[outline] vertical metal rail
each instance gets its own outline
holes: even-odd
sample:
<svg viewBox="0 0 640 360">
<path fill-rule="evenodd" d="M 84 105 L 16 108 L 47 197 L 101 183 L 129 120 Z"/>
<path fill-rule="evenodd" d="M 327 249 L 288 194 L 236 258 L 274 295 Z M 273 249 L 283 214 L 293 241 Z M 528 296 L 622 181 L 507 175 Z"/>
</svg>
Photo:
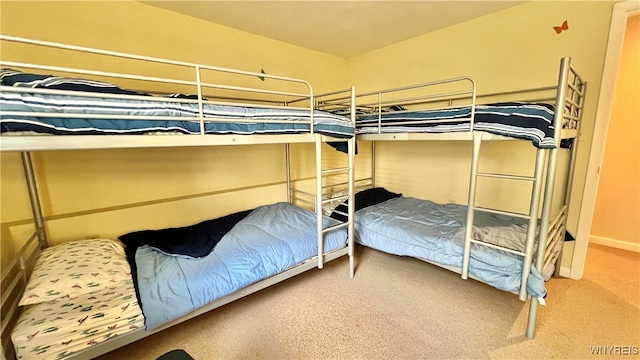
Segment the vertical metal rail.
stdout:
<svg viewBox="0 0 640 360">
<path fill-rule="evenodd" d="M 290 144 L 286 142 L 285 147 L 285 166 L 287 192 L 287 202 L 291 204 L 292 202 L 292 198 L 291 193 L 292 191 L 291 186 L 292 188 L 291 177 L 291 167 L 290 148 Z"/>
<path fill-rule="evenodd" d="M 474 131 L 475 117 L 475 111 L 477 95 L 477 85 L 474 79 L 472 78 L 467 78 L 471 81 L 473 90 L 472 91 L 471 111 L 470 114 L 470 130 L 468 131 Z"/>
<path fill-rule="evenodd" d="M 529 220 L 525 245 L 525 255 L 523 261 L 523 266 L 521 276 L 521 284 L 519 294 L 519 300 L 526 301 L 528 295 L 527 288 L 527 283 L 533 260 L 533 254 L 537 228 L 538 212 L 540 204 L 540 197 L 545 161 L 546 149 L 537 149 L 536 156 L 536 161 L 534 173 L 534 179 L 532 187 L 529 214 Z"/>
<path fill-rule="evenodd" d="M 548 234 L 550 214 L 552 206 L 558 155 L 558 150 L 560 146 L 565 104 L 570 67 L 570 58 L 566 57 L 561 59 L 560 69 L 558 77 L 558 87 L 556 97 L 556 104 L 554 118 L 555 134 L 554 132 L 555 144 L 555 148 L 550 150 L 549 159 L 547 170 L 546 183 L 543 206 L 541 216 L 541 221 L 535 265 L 538 271 L 542 273 L 544 265 L 544 259 Z M 531 299 L 528 320 L 526 336 L 531 339 L 535 337 L 535 326 L 537 315 L 538 300 Z"/>
<path fill-rule="evenodd" d="M 318 268 L 323 269 L 324 253 L 324 243 L 323 222 L 322 199 L 322 143 L 321 135 L 315 133 L 315 144 L 316 166 L 316 180 L 315 209 L 317 220 L 318 253 Z"/>
<path fill-rule="evenodd" d="M 375 176 L 376 172 L 376 165 L 375 167 L 376 161 L 375 162 L 376 154 L 376 141 L 372 140 L 371 143 L 372 143 L 371 148 L 371 184 L 372 188 L 376 186 Z"/>
<path fill-rule="evenodd" d="M 378 132 L 376 133 L 381 134 L 382 134 L 381 128 L 382 118 L 382 109 L 381 111 L 382 105 L 381 107 L 382 99 L 382 94 L 380 91 L 378 94 Z"/>
<path fill-rule="evenodd" d="M 355 230 L 354 226 L 355 202 L 354 188 L 355 182 L 355 142 L 356 137 L 355 134 L 352 138 L 348 140 L 348 165 L 349 169 L 348 174 L 348 191 L 349 195 L 348 212 L 348 219 L 349 223 L 348 230 L 348 246 L 349 266 L 350 278 L 353 278 L 355 274 L 355 265 L 354 242 Z M 355 87 L 351 86 L 351 119 L 355 127 Z"/>
<path fill-rule="evenodd" d="M 204 106 L 202 101 L 203 97 L 200 66 L 195 65 L 194 70 L 195 68 L 196 85 L 197 89 L 198 103 L 198 111 L 200 127 L 200 134 L 202 135 L 206 134 L 205 124 L 204 119 Z"/>
<path fill-rule="evenodd" d="M 465 228 L 465 240 L 463 256 L 463 262 L 461 272 L 461 276 L 463 279 L 467 279 L 469 270 L 471 245 L 473 237 L 473 231 L 474 211 L 477 183 L 477 179 L 479 156 L 481 144 L 482 133 L 477 132 L 473 132 L 473 141 L 472 160 L 470 180 L 467 210 L 467 216 Z"/>
<path fill-rule="evenodd" d="M 26 180 L 35 224 L 41 248 L 46 248 L 48 245 L 47 235 L 46 234 L 44 220 L 40 203 L 39 198 L 31 156 L 29 152 L 21 152 L 21 156 Z"/>
</svg>

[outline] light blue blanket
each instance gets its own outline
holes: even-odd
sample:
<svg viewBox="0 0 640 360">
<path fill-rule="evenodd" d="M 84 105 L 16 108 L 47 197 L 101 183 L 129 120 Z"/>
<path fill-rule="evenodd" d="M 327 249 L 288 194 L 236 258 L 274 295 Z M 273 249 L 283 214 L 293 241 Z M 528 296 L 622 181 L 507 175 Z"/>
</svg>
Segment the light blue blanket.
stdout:
<svg viewBox="0 0 640 360">
<path fill-rule="evenodd" d="M 428 200 L 421 200 L 409 197 L 400 197 L 356 211 L 355 218 L 356 241 L 363 245 L 389 253 L 404 256 L 408 256 L 440 264 L 461 268 L 463 255 L 465 226 L 467 206 L 452 204 L 441 205 Z M 507 291 L 518 291 L 520 287 L 523 258 L 511 253 L 472 244 L 469 272 L 477 278 L 499 289 Z M 527 228 L 527 220 L 481 212 L 476 212 L 474 224 L 474 238 L 513 249 L 523 251 Z M 527 289 L 533 297 L 543 297 L 546 293 L 543 279 L 533 266 L 527 282 Z"/>
<path fill-rule="evenodd" d="M 222 239 L 208 256 L 198 259 L 181 256 L 172 256 L 147 245 L 139 248 L 136 253 L 137 275 L 146 328 L 153 329 L 180 317 L 220 297 L 232 293 L 258 281 L 276 274 L 317 255 L 316 214 L 284 202 L 257 208 L 234 226 Z M 346 245 L 346 229 L 342 228 L 326 234 L 324 244 L 325 252 L 336 250 Z M 333 219 L 325 217 L 324 227 L 340 223 Z"/>
</svg>

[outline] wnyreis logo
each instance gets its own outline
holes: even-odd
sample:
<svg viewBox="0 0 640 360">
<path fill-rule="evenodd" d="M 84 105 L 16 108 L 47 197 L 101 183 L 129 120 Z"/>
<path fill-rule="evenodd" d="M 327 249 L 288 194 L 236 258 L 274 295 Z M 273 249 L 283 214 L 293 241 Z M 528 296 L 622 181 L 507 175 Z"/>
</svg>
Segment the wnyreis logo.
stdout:
<svg viewBox="0 0 640 360">
<path fill-rule="evenodd" d="M 638 346 L 627 346 L 615 345 L 613 346 L 590 346 L 590 351 L 591 355 L 628 355 L 635 356 L 639 354 Z"/>
</svg>

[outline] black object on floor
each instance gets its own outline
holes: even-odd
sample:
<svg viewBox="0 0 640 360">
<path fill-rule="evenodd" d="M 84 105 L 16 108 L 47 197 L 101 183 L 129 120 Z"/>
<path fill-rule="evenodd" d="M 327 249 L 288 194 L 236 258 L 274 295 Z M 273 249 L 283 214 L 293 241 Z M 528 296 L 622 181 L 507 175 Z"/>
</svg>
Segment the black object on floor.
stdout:
<svg viewBox="0 0 640 360">
<path fill-rule="evenodd" d="M 168 352 L 157 358 L 157 360 L 194 360 L 187 352 L 181 349 L 177 349 Z"/>
</svg>

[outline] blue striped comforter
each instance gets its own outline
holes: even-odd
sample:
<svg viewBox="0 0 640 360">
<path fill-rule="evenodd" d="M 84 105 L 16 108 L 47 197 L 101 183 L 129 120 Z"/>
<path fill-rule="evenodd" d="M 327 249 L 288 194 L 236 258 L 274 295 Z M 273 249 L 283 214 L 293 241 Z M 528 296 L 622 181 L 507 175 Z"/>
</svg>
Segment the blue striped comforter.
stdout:
<svg viewBox="0 0 640 360">
<path fill-rule="evenodd" d="M 474 130 L 482 131 L 514 138 L 531 140 L 536 147 L 543 148 L 555 148 L 553 118 L 554 120 L 554 105 L 542 103 L 526 103 L 510 102 L 476 106 L 475 113 Z M 460 132 L 469 131 L 470 127 L 471 107 L 461 107 L 443 110 L 430 110 L 415 112 L 384 112 L 380 114 L 382 126 L 381 133 L 425 132 L 430 133 Z M 357 134 L 373 134 L 378 133 L 378 114 L 369 114 L 356 118 Z M 426 123 L 393 125 L 401 122 L 420 121 L 422 120 L 430 121 Z"/>
<path fill-rule="evenodd" d="M 164 101 L 142 100 L 129 100 L 99 97 L 19 93 L 0 91 L 0 133 L 27 131 L 60 135 L 95 135 L 138 134 L 158 132 L 175 132 L 185 134 L 200 134 L 200 123 L 195 117 L 199 116 L 198 104 L 168 100 Z M 285 134 L 308 133 L 310 129 L 311 111 L 293 108 L 282 109 L 204 104 L 205 134 Z M 348 138 L 354 136 L 354 126 L 348 118 L 326 112 L 315 110 L 313 114 L 313 132 L 333 137 Z M 29 115 L 36 112 L 56 115 L 56 117 Z M 82 116 L 97 114 L 105 118 L 91 119 Z M 144 118 L 126 119 L 130 116 L 139 116 Z"/>
</svg>

